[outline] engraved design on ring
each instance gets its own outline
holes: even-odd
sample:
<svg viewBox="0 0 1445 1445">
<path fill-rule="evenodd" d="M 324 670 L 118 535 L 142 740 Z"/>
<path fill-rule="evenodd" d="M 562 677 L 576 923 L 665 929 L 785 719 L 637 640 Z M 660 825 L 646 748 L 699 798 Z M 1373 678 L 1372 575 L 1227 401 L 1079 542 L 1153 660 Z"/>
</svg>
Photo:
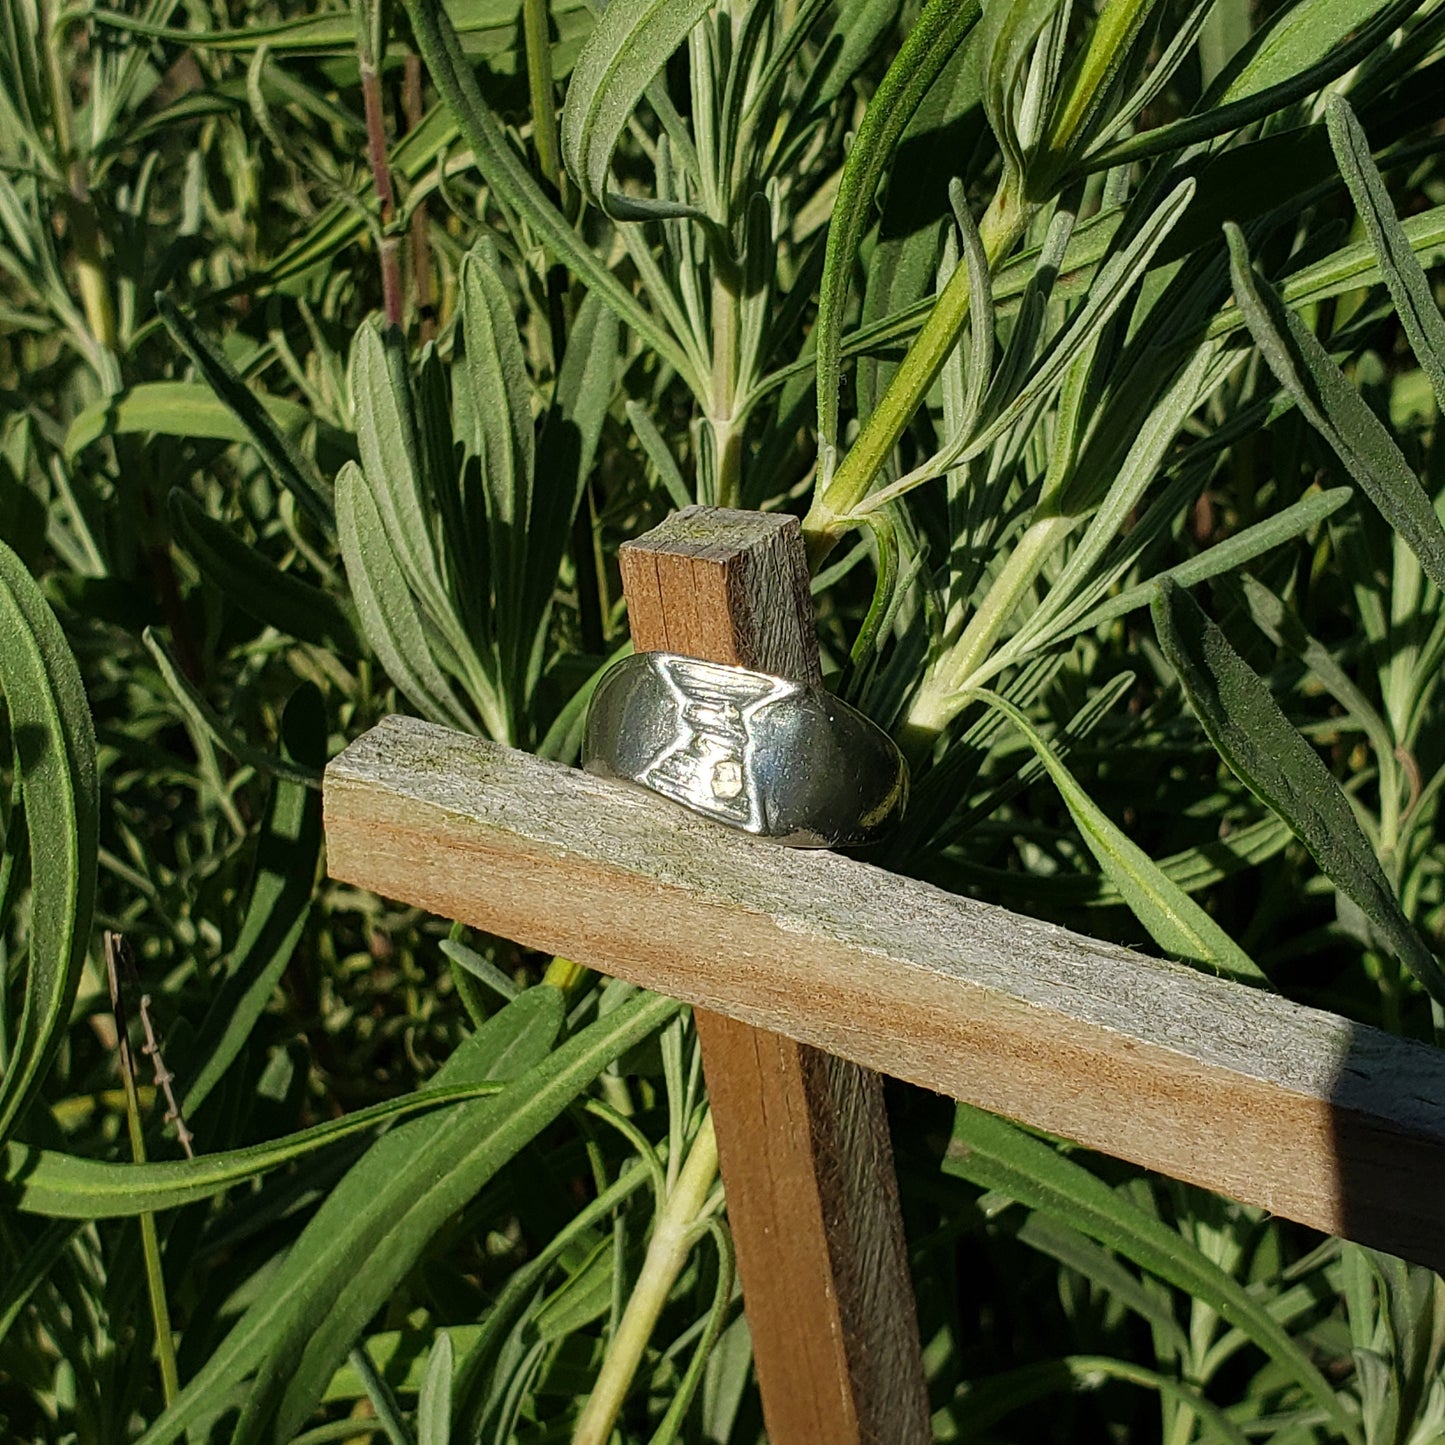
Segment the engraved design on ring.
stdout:
<svg viewBox="0 0 1445 1445">
<path fill-rule="evenodd" d="M 646 653 L 624 659 L 601 678 L 590 705 L 583 750 L 584 767 L 595 773 L 634 783 L 687 808 L 755 836 L 802 847 L 856 846 L 883 836 L 900 818 L 907 796 L 907 768 L 894 742 L 869 719 L 826 691 L 761 672 L 664 653 Z"/>
</svg>

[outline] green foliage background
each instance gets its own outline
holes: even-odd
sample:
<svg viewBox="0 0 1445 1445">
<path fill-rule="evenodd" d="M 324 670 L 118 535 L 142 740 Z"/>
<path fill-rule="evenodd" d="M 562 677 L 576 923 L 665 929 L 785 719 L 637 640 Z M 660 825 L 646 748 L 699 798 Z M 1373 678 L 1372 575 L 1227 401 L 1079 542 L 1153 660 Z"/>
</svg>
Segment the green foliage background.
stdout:
<svg viewBox="0 0 1445 1445">
<path fill-rule="evenodd" d="M 333 883 L 323 873 L 319 781 L 327 758 L 392 709 L 573 762 L 591 683 L 626 644 L 615 548 L 693 500 L 803 515 L 832 685 L 893 730 L 914 761 L 916 805 L 878 864 L 1434 1043 L 1445 1003 L 1440 664 L 1445 657 L 1445 335 L 1435 271 L 1445 259 L 1445 9 L 1440 0 L 994 0 L 505 0 L 100 0 L 9 0 L 0 15 L 0 667 L 7 744 L 0 802 L 0 1435 L 18 1441 L 750 1442 L 763 1438 L 696 1041 L 677 1005 Z M 938 1439 L 1415 1443 L 1445 1438 L 1445 1292 L 1435 1275 L 902 1087 L 889 1100 Z M 136 959 L 112 1011 L 100 931 L 123 933 Z"/>
</svg>

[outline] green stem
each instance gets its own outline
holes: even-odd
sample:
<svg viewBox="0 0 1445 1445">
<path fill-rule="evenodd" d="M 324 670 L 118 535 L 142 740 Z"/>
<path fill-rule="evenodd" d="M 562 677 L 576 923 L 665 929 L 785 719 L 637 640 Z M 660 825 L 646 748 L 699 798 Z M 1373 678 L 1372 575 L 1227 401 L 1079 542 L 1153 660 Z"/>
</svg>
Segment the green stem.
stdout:
<svg viewBox="0 0 1445 1445">
<path fill-rule="evenodd" d="M 718 1172 L 718 1153 L 711 1112 L 705 1116 L 675 1185 L 658 1216 L 640 1274 L 606 1354 L 597 1381 L 573 1432 L 572 1445 L 606 1445 L 659 1317 L 695 1242 L 697 1223 L 704 1212 Z"/>
<path fill-rule="evenodd" d="M 841 348 L 841 325 L 851 276 L 856 266 L 860 242 L 873 214 L 876 194 L 901 138 L 925 96 L 982 15 L 979 0 L 928 0 L 868 105 L 844 164 L 828 232 L 815 333 L 820 475 L 824 488 L 831 480 L 836 459 Z"/>
<path fill-rule="evenodd" d="M 816 495 L 803 525 L 811 562 L 816 568 L 848 530 L 858 524 L 852 510 L 862 501 L 962 335 L 971 305 L 966 265 L 959 265 L 938 297 L 881 399 L 830 482 Z M 1030 212 L 1010 177 L 1005 177 L 979 227 L 980 235 L 991 270 L 1023 234 Z"/>
<path fill-rule="evenodd" d="M 113 1014 L 117 1031 L 119 1060 L 125 1096 L 129 1138 L 134 1162 L 143 1165 L 147 1159 L 127 1013 L 123 1000 L 120 970 L 128 956 L 128 946 L 118 934 L 106 933 L 105 948 Z M 146 1277 L 165 1403 L 168 1407 L 180 1392 L 180 1386 L 154 1213 L 146 1212 L 138 1216 Z"/>
<path fill-rule="evenodd" d="M 98 220 L 91 198 L 84 164 L 77 159 L 70 167 L 70 191 L 66 199 L 66 211 L 80 297 L 88 329 L 98 346 L 109 351 L 116 350 L 118 338 L 114 306 L 105 266 Z"/>
<path fill-rule="evenodd" d="M 716 257 L 712 290 L 712 372 L 709 421 L 714 443 L 714 487 L 713 504 L 722 507 L 738 507 L 741 496 L 742 426 L 737 407 L 737 383 L 740 363 L 739 352 L 740 304 L 737 288 L 730 276 L 719 274 L 723 266 L 722 258 Z"/>
<path fill-rule="evenodd" d="M 904 729 L 914 750 L 922 751 L 966 705 L 970 683 L 991 652 L 998 636 L 1058 545 L 1074 526 L 1076 518 L 1052 514 L 1035 518 L 1020 539 L 956 643 L 931 666 L 910 707 Z"/>
<path fill-rule="evenodd" d="M 61 36 L 63 21 L 55 4 L 47 4 L 42 12 L 43 32 L 50 40 L 44 47 L 53 124 L 59 161 L 66 173 L 67 190 L 63 202 L 83 313 L 92 339 L 102 350 L 113 351 L 117 348 L 117 331 L 114 306 L 106 272 L 98 217 L 90 193 L 87 159 L 75 150 L 75 131 L 69 82 L 62 65 L 62 56 L 70 52 Z"/>
<path fill-rule="evenodd" d="M 564 196 L 565 178 L 561 162 L 549 28 L 547 0 L 523 0 L 522 11 L 534 142 L 542 175 L 553 185 L 560 197 Z"/>
</svg>

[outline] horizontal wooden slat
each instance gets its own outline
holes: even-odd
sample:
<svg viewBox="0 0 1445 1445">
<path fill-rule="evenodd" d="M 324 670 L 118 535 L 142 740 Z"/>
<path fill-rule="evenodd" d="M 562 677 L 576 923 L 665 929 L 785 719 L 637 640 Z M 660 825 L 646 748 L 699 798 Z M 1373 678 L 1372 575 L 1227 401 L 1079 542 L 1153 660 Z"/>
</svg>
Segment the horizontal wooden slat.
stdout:
<svg viewBox="0 0 1445 1445">
<path fill-rule="evenodd" d="M 1445 1052 L 937 889 L 835 854 L 781 849 L 720 827 L 643 792 L 414 720 L 392 717 L 352 744 L 327 769 L 324 804 L 331 875 L 622 977 L 1297 1220 L 1437 1267 L 1445 1267 L 1437 1203 L 1445 1192 Z"/>
</svg>

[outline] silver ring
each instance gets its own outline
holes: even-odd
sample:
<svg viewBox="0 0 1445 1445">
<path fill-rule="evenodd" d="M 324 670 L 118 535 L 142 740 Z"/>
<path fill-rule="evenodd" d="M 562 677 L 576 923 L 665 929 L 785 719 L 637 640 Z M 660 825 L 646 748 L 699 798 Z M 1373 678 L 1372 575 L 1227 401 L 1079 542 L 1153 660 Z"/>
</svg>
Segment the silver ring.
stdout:
<svg viewBox="0 0 1445 1445">
<path fill-rule="evenodd" d="M 900 819 L 907 800 L 909 770 L 893 739 L 863 715 L 824 690 L 760 672 L 664 653 L 643 653 L 624 659 L 602 676 L 590 704 L 583 748 L 583 766 L 593 773 L 635 783 L 706 816 L 759 837 L 798 847 L 857 846 L 881 838 Z"/>
</svg>

